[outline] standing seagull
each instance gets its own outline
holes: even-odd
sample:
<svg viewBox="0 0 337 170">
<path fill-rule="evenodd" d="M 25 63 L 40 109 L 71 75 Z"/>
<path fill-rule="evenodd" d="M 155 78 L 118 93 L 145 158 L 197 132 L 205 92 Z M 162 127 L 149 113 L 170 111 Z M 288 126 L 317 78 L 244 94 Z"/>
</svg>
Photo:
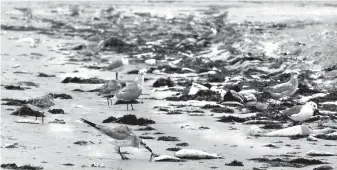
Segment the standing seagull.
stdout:
<svg viewBox="0 0 337 170">
<path fill-rule="evenodd" d="M 111 98 L 115 96 L 122 88 L 126 86 L 125 82 L 123 82 L 116 80 L 110 80 L 107 82 L 102 86 L 101 87 L 99 93 L 99 95 L 103 95 L 102 96 L 107 98 L 108 106 L 109 104 L 109 98 L 112 106 L 112 103 Z"/>
<path fill-rule="evenodd" d="M 53 101 L 54 97 L 54 95 L 52 94 L 47 94 L 47 95 L 34 99 L 32 99 L 32 103 L 31 104 L 27 104 L 28 107 L 36 111 L 41 111 L 42 113 L 42 122 L 44 122 L 44 112 L 50 108 L 51 106 L 55 105 Z M 39 115 L 36 115 L 36 121 L 38 116 Z"/>
<path fill-rule="evenodd" d="M 300 105 L 294 106 L 290 108 L 283 111 L 282 114 L 286 115 L 287 116 L 291 119 L 298 122 L 302 122 L 307 120 L 311 118 L 315 113 L 319 113 L 318 110 L 317 104 L 315 102 L 309 101 L 311 102 L 308 102 L 304 105 Z"/>
<path fill-rule="evenodd" d="M 115 99 L 116 98 L 119 100 L 128 102 L 127 105 L 127 111 L 128 109 L 128 105 L 131 104 L 131 107 L 133 111 L 132 101 L 138 98 L 142 93 L 143 86 L 144 82 L 144 76 L 146 73 L 146 69 L 143 69 L 139 71 L 138 75 L 135 80 L 131 83 L 129 84 L 115 95 Z"/>
<path fill-rule="evenodd" d="M 116 72 L 116 80 L 118 80 L 118 72 L 123 70 L 126 64 L 127 66 L 129 63 L 127 58 L 123 56 L 123 57 L 120 58 L 116 60 L 112 61 L 112 63 L 111 63 L 106 67 L 102 69 L 105 70 Z"/>
<path fill-rule="evenodd" d="M 123 147 L 134 147 L 139 148 L 140 145 L 144 146 L 147 150 L 151 152 L 150 161 L 154 155 L 155 156 L 156 156 L 150 148 L 144 143 L 142 139 L 141 139 L 135 134 L 126 126 L 110 127 L 96 124 L 81 118 L 82 121 L 93 127 L 98 130 L 102 133 L 114 139 L 115 139 L 114 145 L 116 146 L 116 150 L 120 155 L 123 160 L 125 160 L 130 159 L 121 153 L 120 148 Z"/>
<path fill-rule="evenodd" d="M 295 93 L 297 91 L 298 87 L 298 79 L 297 81 L 298 73 L 291 73 L 291 77 L 289 81 L 285 83 L 279 84 L 277 85 L 264 88 L 263 91 L 270 93 L 271 96 L 275 98 L 280 98 L 289 97 Z"/>
</svg>

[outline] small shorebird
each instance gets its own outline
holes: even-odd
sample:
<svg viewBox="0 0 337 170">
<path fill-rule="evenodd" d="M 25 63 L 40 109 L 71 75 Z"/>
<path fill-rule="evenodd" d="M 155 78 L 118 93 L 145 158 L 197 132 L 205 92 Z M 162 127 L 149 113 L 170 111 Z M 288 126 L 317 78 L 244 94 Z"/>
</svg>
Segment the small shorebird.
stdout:
<svg viewBox="0 0 337 170">
<path fill-rule="evenodd" d="M 298 87 L 298 78 L 297 80 L 298 73 L 294 72 L 292 72 L 291 75 L 291 77 L 289 81 L 284 83 L 273 86 L 270 86 L 263 89 L 263 91 L 268 92 L 272 97 L 276 98 L 280 98 L 289 97 L 295 93 L 297 91 Z"/>
<path fill-rule="evenodd" d="M 36 111 L 41 111 L 42 113 L 42 122 L 44 122 L 44 112 L 50 108 L 51 106 L 55 105 L 53 101 L 54 97 L 54 95 L 52 94 L 47 94 L 47 95 L 34 99 L 32 99 L 32 103 L 31 104 L 27 104 L 28 107 Z M 39 115 L 36 115 L 36 121 L 38 116 Z"/>
<path fill-rule="evenodd" d="M 131 107 L 133 111 L 132 101 L 138 98 L 142 93 L 143 86 L 144 82 L 144 76 L 146 73 L 146 69 L 143 69 L 139 71 L 138 75 L 134 81 L 118 92 L 115 96 L 118 100 L 129 102 L 127 104 L 127 111 L 129 103 L 131 104 Z"/>
<path fill-rule="evenodd" d="M 132 147 L 139 148 L 140 145 L 144 146 L 147 150 L 151 152 L 150 161 L 154 155 L 155 156 L 156 156 L 150 148 L 144 143 L 142 139 L 141 139 L 130 129 L 126 126 L 108 127 L 109 126 L 98 125 L 82 118 L 81 119 L 82 121 L 93 127 L 98 130 L 102 133 L 116 140 L 112 143 L 116 146 L 116 150 L 120 155 L 123 160 L 125 160 L 130 159 L 121 153 L 120 148 L 123 147 Z"/>
<path fill-rule="evenodd" d="M 108 106 L 109 104 L 109 99 L 110 101 L 112 106 L 112 103 L 111 98 L 115 96 L 122 88 L 126 86 L 125 82 L 123 82 L 116 80 L 109 80 L 109 81 L 105 83 L 105 84 L 100 87 L 99 95 L 103 95 L 102 96 L 107 98 Z"/>
<path fill-rule="evenodd" d="M 308 102 L 304 105 L 300 105 L 294 106 L 290 108 L 283 111 L 282 114 L 286 115 L 287 116 L 291 119 L 298 122 L 302 122 L 307 120 L 311 118 L 311 117 L 315 115 L 315 113 L 318 113 L 318 108 L 316 103 L 311 101 L 309 102 Z"/>
<path fill-rule="evenodd" d="M 103 70 L 106 70 L 116 72 L 116 80 L 118 80 L 118 72 L 124 69 L 125 65 L 128 65 L 129 63 L 128 59 L 126 57 L 122 57 L 118 59 L 111 62 L 107 67 L 103 68 Z"/>
</svg>

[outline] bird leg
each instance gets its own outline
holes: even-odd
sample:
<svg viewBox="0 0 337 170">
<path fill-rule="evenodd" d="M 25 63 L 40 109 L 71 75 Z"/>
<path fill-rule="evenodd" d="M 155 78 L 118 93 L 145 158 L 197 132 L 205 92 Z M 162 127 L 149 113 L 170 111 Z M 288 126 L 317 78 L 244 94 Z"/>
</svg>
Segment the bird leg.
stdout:
<svg viewBox="0 0 337 170">
<path fill-rule="evenodd" d="M 118 72 L 116 72 L 116 80 L 118 80 Z"/>
<path fill-rule="evenodd" d="M 132 101 L 130 101 L 131 107 L 133 111 L 134 109 L 132 103 Z"/>
<path fill-rule="evenodd" d="M 109 98 L 107 97 L 108 107 L 109 105 Z"/>
<path fill-rule="evenodd" d="M 42 116 L 42 123 L 44 123 L 44 111 L 41 116 Z"/>
<path fill-rule="evenodd" d="M 160 156 L 154 153 L 153 152 L 151 148 L 146 145 L 147 144 L 142 141 L 139 143 L 144 146 L 149 152 L 151 152 L 150 158 L 149 161 L 152 161 L 152 158 L 155 157 Z"/>
<path fill-rule="evenodd" d="M 128 111 L 128 107 L 129 103 L 127 103 L 127 109 Z"/>
<path fill-rule="evenodd" d="M 128 160 L 130 158 L 128 158 L 124 155 L 121 153 L 120 148 L 119 146 L 117 149 L 117 150 L 120 155 L 123 161 L 124 160 Z"/>
<path fill-rule="evenodd" d="M 111 104 L 112 106 L 112 100 L 113 99 L 109 98 Z"/>
</svg>

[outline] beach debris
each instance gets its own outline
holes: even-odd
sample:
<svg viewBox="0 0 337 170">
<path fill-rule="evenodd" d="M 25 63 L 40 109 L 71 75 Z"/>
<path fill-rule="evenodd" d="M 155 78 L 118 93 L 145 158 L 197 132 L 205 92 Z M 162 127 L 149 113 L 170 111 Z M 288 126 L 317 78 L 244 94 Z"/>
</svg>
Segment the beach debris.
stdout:
<svg viewBox="0 0 337 170">
<path fill-rule="evenodd" d="M 173 81 L 172 81 L 170 77 L 161 77 L 159 78 L 154 82 L 152 86 L 155 87 L 159 87 L 164 86 L 173 87 L 175 85 Z"/>
<path fill-rule="evenodd" d="M 72 99 L 72 96 L 69 95 L 64 93 L 56 94 L 58 93 L 49 93 L 53 95 L 56 100 L 57 98 L 64 99 Z"/>
<path fill-rule="evenodd" d="M 10 85 L 5 85 L 4 88 L 8 90 L 21 90 L 30 89 L 28 88 L 24 88 L 20 86 Z"/>
<path fill-rule="evenodd" d="M 24 119 L 20 119 L 15 121 L 17 123 L 21 123 L 36 124 L 41 124 L 43 123 L 39 120 Z"/>
<path fill-rule="evenodd" d="M 188 95 L 193 95 L 197 94 L 200 90 L 208 90 L 210 89 L 205 86 L 192 82 L 192 85 L 189 91 Z"/>
<path fill-rule="evenodd" d="M 323 164 L 327 164 L 327 163 L 320 160 L 314 159 L 301 158 L 287 159 L 276 158 L 270 159 L 265 157 L 263 158 L 253 158 L 248 160 L 265 163 L 272 167 L 293 167 L 300 168 L 305 167 L 311 165 Z"/>
<path fill-rule="evenodd" d="M 4 101 L 8 101 L 7 102 L 0 104 L 3 105 L 18 106 L 21 106 L 29 103 L 29 101 L 25 100 L 14 99 L 4 98 L 0 100 Z"/>
<path fill-rule="evenodd" d="M 28 115 L 29 116 L 35 116 L 39 117 L 44 116 L 41 112 L 37 111 L 36 111 L 32 109 L 26 105 L 24 105 L 15 111 L 11 113 L 11 115 L 22 116 Z"/>
<path fill-rule="evenodd" d="M 112 123 L 110 122 L 119 123 L 132 125 L 136 125 L 145 126 L 149 124 L 155 124 L 155 121 L 149 119 L 141 118 L 137 118 L 135 115 L 129 114 L 117 118 L 112 116 L 102 121 L 104 122 L 101 123 Z"/>
<path fill-rule="evenodd" d="M 81 141 L 77 141 L 72 144 L 82 145 L 80 146 L 82 146 L 90 144 L 94 144 L 95 143 L 91 141 L 87 141 L 79 140 Z"/>
<path fill-rule="evenodd" d="M 44 168 L 41 166 L 37 166 L 31 165 L 27 164 L 29 165 L 18 166 L 14 163 L 10 163 L 6 164 L 1 164 L 1 168 L 7 169 L 22 170 L 41 170 Z"/>
<path fill-rule="evenodd" d="M 178 141 L 180 140 L 176 137 L 170 136 L 160 136 L 160 138 L 159 136 L 157 140 L 160 141 Z"/>
<path fill-rule="evenodd" d="M 175 152 L 181 150 L 181 148 L 179 147 L 174 147 L 172 148 L 167 148 L 166 150 L 170 151 L 174 151 Z"/>
<path fill-rule="evenodd" d="M 24 148 L 18 144 L 20 143 L 15 143 L 17 142 L 13 143 L 6 143 L 2 146 L 0 147 L 3 148 Z"/>
<path fill-rule="evenodd" d="M 68 166 L 74 166 L 75 164 L 70 163 L 66 163 L 61 165 Z"/>
<path fill-rule="evenodd" d="M 136 131 L 149 131 L 156 130 L 156 129 L 150 126 L 145 126 L 147 127 L 141 127 L 135 130 Z"/>
<path fill-rule="evenodd" d="M 233 90 L 229 90 L 224 96 L 222 101 L 226 102 L 227 101 L 234 101 L 238 102 L 242 104 L 245 102 L 245 98 L 240 94 L 237 92 Z"/>
<path fill-rule="evenodd" d="M 64 110 L 62 109 L 51 109 L 47 111 L 50 113 L 55 114 L 65 114 Z"/>
<path fill-rule="evenodd" d="M 95 78 L 88 78 L 88 79 L 76 77 L 67 77 L 60 83 L 72 83 L 87 84 L 103 84 L 107 81 L 106 80 Z"/>
<path fill-rule="evenodd" d="M 241 161 L 233 160 L 232 162 L 224 164 L 227 166 L 244 166 L 242 162 Z"/>
<path fill-rule="evenodd" d="M 314 135 L 314 137 L 321 139 L 330 140 L 337 140 L 337 132 L 333 132 L 331 133 L 325 134 L 323 133 Z"/>
<path fill-rule="evenodd" d="M 302 136 L 307 136 L 311 134 L 315 134 L 315 137 L 325 135 L 329 135 L 326 133 L 329 133 L 333 131 L 331 128 L 327 128 L 318 130 L 314 130 L 310 129 L 307 125 L 299 125 L 282 129 L 269 132 L 265 130 L 263 130 L 257 126 L 254 125 L 250 127 L 248 131 L 248 134 L 252 136 L 256 136 L 275 137 L 283 137 Z"/>
<path fill-rule="evenodd" d="M 183 143 L 177 143 L 176 146 L 179 146 L 186 147 L 190 145 L 186 142 L 181 142 Z"/>
<path fill-rule="evenodd" d="M 158 162 L 185 162 L 186 160 L 171 156 L 167 155 L 161 155 L 159 156 L 154 158 L 153 161 Z"/>
<path fill-rule="evenodd" d="M 335 153 L 324 151 L 314 150 L 310 150 L 310 151 L 306 153 L 306 155 L 311 156 L 336 156 L 337 154 Z"/>
<path fill-rule="evenodd" d="M 65 119 L 60 119 L 56 118 L 54 120 L 47 122 L 50 123 L 60 124 L 64 124 L 67 123 L 63 120 Z"/>
<path fill-rule="evenodd" d="M 182 149 L 180 150 L 174 154 L 177 157 L 183 159 L 217 159 L 221 158 L 220 156 L 215 153 L 208 153 L 204 151 L 193 149 Z"/>
<path fill-rule="evenodd" d="M 105 165 L 102 163 L 93 163 L 92 162 L 91 167 L 94 167 L 105 168 Z"/>
</svg>

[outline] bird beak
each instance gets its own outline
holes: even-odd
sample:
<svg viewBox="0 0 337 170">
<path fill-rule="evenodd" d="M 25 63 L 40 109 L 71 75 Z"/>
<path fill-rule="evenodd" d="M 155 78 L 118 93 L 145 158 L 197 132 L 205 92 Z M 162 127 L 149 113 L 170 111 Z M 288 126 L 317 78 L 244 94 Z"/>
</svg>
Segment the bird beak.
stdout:
<svg viewBox="0 0 337 170">
<path fill-rule="evenodd" d="M 321 114 L 318 109 L 315 109 L 314 112 L 314 116 L 318 115 L 322 115 Z"/>
</svg>

